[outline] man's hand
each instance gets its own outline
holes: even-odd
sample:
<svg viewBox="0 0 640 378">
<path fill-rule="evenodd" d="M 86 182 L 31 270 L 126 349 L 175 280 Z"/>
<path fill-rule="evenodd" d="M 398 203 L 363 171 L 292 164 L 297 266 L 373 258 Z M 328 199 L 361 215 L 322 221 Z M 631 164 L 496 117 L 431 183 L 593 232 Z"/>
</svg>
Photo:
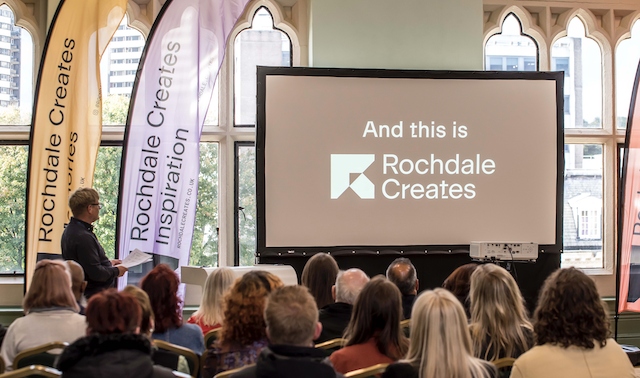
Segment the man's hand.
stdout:
<svg viewBox="0 0 640 378">
<path fill-rule="evenodd" d="M 110 261 L 112 265 L 112 266 L 116 266 L 117 265 L 122 264 L 122 261 L 118 259 L 113 259 L 115 260 L 110 260 Z"/>
<path fill-rule="evenodd" d="M 118 277 L 122 277 L 124 274 L 124 273 L 128 271 L 128 268 L 124 267 L 126 266 L 119 265 L 118 267 L 117 265 L 118 272 L 119 270 Z"/>
</svg>

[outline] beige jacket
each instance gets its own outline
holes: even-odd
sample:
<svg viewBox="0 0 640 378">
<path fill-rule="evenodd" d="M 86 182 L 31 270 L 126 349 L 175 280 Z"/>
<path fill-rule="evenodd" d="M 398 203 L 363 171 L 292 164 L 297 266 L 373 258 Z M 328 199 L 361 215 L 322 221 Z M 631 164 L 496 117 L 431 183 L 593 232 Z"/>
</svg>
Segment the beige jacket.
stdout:
<svg viewBox="0 0 640 378">
<path fill-rule="evenodd" d="M 605 347 L 601 348 L 597 346 L 592 349 L 586 349 L 575 346 L 567 348 L 547 344 L 540 346 L 536 346 L 521 356 L 515 361 L 510 378 L 586 378 L 635 378 L 634 368 L 626 354 L 613 339 L 608 339 Z"/>
</svg>

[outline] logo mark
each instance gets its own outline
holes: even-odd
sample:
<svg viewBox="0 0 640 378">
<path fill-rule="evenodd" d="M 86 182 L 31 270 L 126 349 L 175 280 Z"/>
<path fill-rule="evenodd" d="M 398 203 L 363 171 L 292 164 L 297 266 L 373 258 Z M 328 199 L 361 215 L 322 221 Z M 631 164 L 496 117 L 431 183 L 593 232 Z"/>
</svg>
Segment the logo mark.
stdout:
<svg viewBox="0 0 640 378">
<path fill-rule="evenodd" d="M 375 160 L 375 154 L 331 154 L 331 199 L 338 199 L 349 187 L 362 199 L 374 199 L 375 195 L 375 186 L 363 173 Z M 351 182 L 351 174 L 359 174 L 356 179 Z"/>
</svg>

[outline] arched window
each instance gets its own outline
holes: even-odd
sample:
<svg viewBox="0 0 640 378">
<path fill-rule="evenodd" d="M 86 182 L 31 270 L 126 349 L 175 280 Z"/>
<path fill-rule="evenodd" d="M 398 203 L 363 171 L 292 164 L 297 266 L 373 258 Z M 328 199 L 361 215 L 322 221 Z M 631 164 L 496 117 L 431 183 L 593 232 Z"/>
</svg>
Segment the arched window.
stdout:
<svg viewBox="0 0 640 378">
<path fill-rule="evenodd" d="M 533 39 L 523 34 L 521 24 L 515 15 L 511 13 L 505 19 L 502 25 L 501 33 L 492 36 L 487 42 L 485 46 L 485 69 L 493 71 L 536 71 L 538 64 L 538 49 L 537 45 Z"/>
<path fill-rule="evenodd" d="M 616 102 L 615 106 L 616 126 L 619 129 L 625 129 L 627 125 L 627 121 L 632 91 L 636 73 L 640 59 L 640 21 L 636 21 L 631 31 L 631 37 L 620 42 L 616 51 L 615 60 L 615 72 Z"/>
<path fill-rule="evenodd" d="M 125 15 L 102 57 L 100 65 L 103 106 L 103 125 L 125 125 L 130 98 L 137 70 L 145 44 L 145 39 L 139 31 L 128 26 L 129 18 Z"/>
<path fill-rule="evenodd" d="M 584 24 L 578 17 L 574 17 L 570 22 L 567 29 L 567 36 L 559 39 L 554 43 L 551 53 L 551 70 L 558 71 L 564 71 L 565 128 L 602 128 L 602 94 L 603 90 L 602 79 L 602 54 L 599 45 L 592 39 L 586 37 Z"/>
<path fill-rule="evenodd" d="M 238 34 L 234 42 L 234 126 L 254 126 L 256 121 L 256 69 L 257 65 L 268 66 L 291 66 L 291 42 L 289 38 L 284 32 L 274 29 L 273 24 L 273 18 L 267 9 L 262 7 L 254 15 L 251 28 L 243 31 Z"/>
</svg>

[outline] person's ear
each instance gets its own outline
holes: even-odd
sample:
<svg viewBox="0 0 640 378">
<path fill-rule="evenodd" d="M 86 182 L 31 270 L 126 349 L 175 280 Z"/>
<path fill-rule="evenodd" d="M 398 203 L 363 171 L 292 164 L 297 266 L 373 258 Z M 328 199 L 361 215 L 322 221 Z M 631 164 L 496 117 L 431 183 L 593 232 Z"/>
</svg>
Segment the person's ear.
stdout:
<svg viewBox="0 0 640 378">
<path fill-rule="evenodd" d="M 267 339 L 271 340 L 270 333 L 270 331 L 268 327 L 266 329 L 266 333 Z"/>
<path fill-rule="evenodd" d="M 419 291 L 419 281 L 420 280 L 416 279 L 415 287 L 416 293 Z"/>
<path fill-rule="evenodd" d="M 319 338 L 323 328 L 322 323 L 318 322 L 317 321 L 316 326 L 314 332 L 313 340 L 315 340 Z"/>
<path fill-rule="evenodd" d="M 81 285 L 80 286 L 80 292 L 82 295 L 85 291 L 88 283 L 87 281 L 83 281 Z"/>
<path fill-rule="evenodd" d="M 334 284 L 331 289 L 332 298 L 335 303 L 336 300 L 336 287 Z"/>
</svg>

